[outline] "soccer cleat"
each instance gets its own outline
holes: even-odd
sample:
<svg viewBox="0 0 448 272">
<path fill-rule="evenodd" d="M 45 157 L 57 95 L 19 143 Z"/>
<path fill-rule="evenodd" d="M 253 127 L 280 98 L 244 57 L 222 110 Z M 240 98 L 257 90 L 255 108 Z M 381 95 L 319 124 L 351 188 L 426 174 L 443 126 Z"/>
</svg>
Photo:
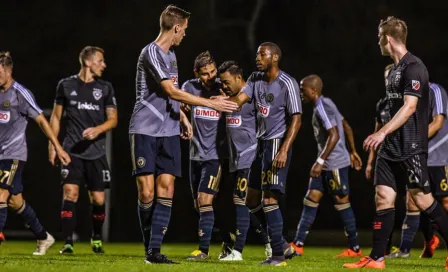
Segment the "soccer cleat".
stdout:
<svg viewBox="0 0 448 272">
<path fill-rule="evenodd" d="M 304 252 L 304 247 L 302 247 L 304 246 L 300 247 L 295 244 L 293 243 L 295 242 L 291 242 L 290 244 L 293 249 L 294 247 L 295 252 L 299 255 L 297 256 L 302 256 Z"/>
<path fill-rule="evenodd" d="M 287 266 L 287 264 L 285 260 L 278 260 L 274 258 L 269 258 L 265 259 L 262 263 L 261 261 L 260 265 L 280 266 Z"/>
<path fill-rule="evenodd" d="M 376 261 L 368 256 L 364 257 L 362 257 L 358 262 L 352 263 L 347 263 L 343 265 L 344 268 L 355 269 L 364 268 L 381 269 L 385 269 L 386 266 L 383 258 L 381 261 Z"/>
<path fill-rule="evenodd" d="M 209 257 L 208 255 L 199 250 L 194 250 L 187 258 L 187 260 L 195 261 L 208 259 Z"/>
<path fill-rule="evenodd" d="M 448 256 L 446 259 L 446 263 L 444 269 L 447 270 L 448 270 Z"/>
<path fill-rule="evenodd" d="M 353 250 L 349 248 L 345 249 L 341 254 L 339 254 L 335 256 L 339 258 L 344 257 L 362 257 L 362 251 L 360 250 L 357 252 L 356 252 Z"/>
<path fill-rule="evenodd" d="M 45 255 L 48 249 L 54 244 L 55 240 L 53 236 L 47 232 L 47 238 L 44 240 L 37 240 L 37 245 L 36 250 L 32 254 L 38 256 Z"/>
<path fill-rule="evenodd" d="M 420 258 L 432 258 L 434 254 L 436 249 L 439 245 L 440 243 L 440 239 L 435 235 L 433 235 L 433 237 L 429 243 L 425 242 L 424 248 L 420 256 Z"/>
<path fill-rule="evenodd" d="M 291 259 L 296 256 L 300 256 L 300 255 L 296 253 L 295 248 L 289 244 L 285 242 L 284 252 L 283 252 L 286 260 L 287 259 Z"/>
<path fill-rule="evenodd" d="M 242 253 L 236 250 L 232 250 L 230 254 L 229 253 L 226 257 L 219 259 L 222 261 L 243 261 L 242 254 Z"/>
<path fill-rule="evenodd" d="M 385 258 L 410 258 L 410 253 L 400 252 L 402 251 L 397 251 L 385 256 Z"/>
<path fill-rule="evenodd" d="M 223 242 L 222 244 L 221 251 L 218 257 L 218 259 L 219 259 L 222 260 L 220 259 L 227 257 L 230 253 L 231 255 L 232 249 L 232 248 L 225 243 Z"/>
<path fill-rule="evenodd" d="M 146 253 L 145 262 L 147 264 L 178 264 L 178 263 L 168 259 L 166 256 L 160 253 L 153 252 L 150 250 Z"/>
<path fill-rule="evenodd" d="M 5 237 L 3 233 L 4 232 L 0 232 L 0 245 L 4 240 L 5 242 Z"/>
<path fill-rule="evenodd" d="M 271 258 L 272 256 L 272 249 L 270 243 L 266 243 L 268 244 L 265 244 L 265 254 L 266 258 Z"/>
<path fill-rule="evenodd" d="M 73 254 L 73 246 L 70 244 L 64 244 L 63 248 L 58 252 L 61 254 Z"/>
<path fill-rule="evenodd" d="M 97 254 L 101 254 L 105 253 L 103 248 L 102 245 L 102 241 L 100 240 L 91 240 L 91 243 L 92 251 Z"/>
<path fill-rule="evenodd" d="M 384 255 L 390 255 L 392 253 L 396 253 L 400 251 L 400 249 L 398 247 L 394 246 L 392 246 L 389 253 Z"/>
</svg>

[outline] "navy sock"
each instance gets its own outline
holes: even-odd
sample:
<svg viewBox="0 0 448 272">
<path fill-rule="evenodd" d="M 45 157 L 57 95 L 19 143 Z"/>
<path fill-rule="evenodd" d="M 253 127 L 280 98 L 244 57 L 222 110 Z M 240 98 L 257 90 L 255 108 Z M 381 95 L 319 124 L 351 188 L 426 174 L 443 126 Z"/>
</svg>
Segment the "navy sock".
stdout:
<svg viewBox="0 0 448 272">
<path fill-rule="evenodd" d="M 354 214 L 351 206 L 350 203 L 346 203 L 342 204 L 338 204 L 334 205 L 336 209 L 339 213 L 344 224 L 344 229 L 348 239 L 350 249 L 356 252 L 359 252 L 359 245 L 358 236 L 356 228 L 356 222 Z"/>
<path fill-rule="evenodd" d="M 405 253 L 409 253 L 412 246 L 412 245 L 414 238 L 419 226 L 420 216 L 420 212 L 418 211 L 407 211 L 406 216 L 403 223 L 400 247 L 400 251 Z"/>
<path fill-rule="evenodd" d="M 34 211 L 30 205 L 29 205 L 24 201 L 22 206 L 17 210 L 17 214 L 21 216 L 25 223 L 26 227 L 30 229 L 38 240 L 43 240 L 47 239 L 47 233 L 46 231 L 40 223 Z"/>
<path fill-rule="evenodd" d="M 61 213 L 62 228 L 63 236 L 65 240 L 65 244 L 69 244 L 73 245 L 73 233 L 75 228 L 76 222 L 76 202 L 71 201 L 67 200 L 63 200 L 62 208 Z"/>
<path fill-rule="evenodd" d="M 148 250 L 150 238 L 151 230 L 151 221 L 153 201 L 151 201 L 147 203 L 142 202 L 139 198 L 138 200 L 138 215 L 140 228 L 142 233 L 145 252 Z"/>
<path fill-rule="evenodd" d="M 93 240 L 102 240 L 102 228 L 105 218 L 105 205 L 98 205 L 92 204 L 92 214 L 93 232 L 92 234 Z"/>
<path fill-rule="evenodd" d="M 303 209 L 302 213 L 301 218 L 298 225 L 296 235 L 294 241 L 294 243 L 298 246 L 303 246 L 307 235 L 315 219 L 317 212 L 319 204 L 305 197 L 303 201 Z"/>
<path fill-rule="evenodd" d="M 214 224 L 214 215 L 213 206 L 211 205 L 203 205 L 199 207 L 200 216 L 199 225 L 199 229 L 198 233 L 199 237 L 199 250 L 208 255 L 211 238 Z"/>
<path fill-rule="evenodd" d="M 252 209 L 248 208 L 250 209 L 250 227 L 256 234 L 262 242 L 263 244 L 267 244 L 270 242 L 269 239 L 268 235 L 265 229 L 261 223 L 260 224 L 259 215 L 262 214 L 264 218 L 264 214 L 263 209 L 262 211 L 263 206 L 261 203 L 260 205 Z"/>
<path fill-rule="evenodd" d="M 6 223 L 7 215 L 7 203 L 5 202 L 0 202 L 0 232 L 2 232 L 4 227 Z"/>
<path fill-rule="evenodd" d="M 370 257 L 375 260 L 382 259 L 385 253 L 388 241 L 389 236 L 393 229 L 395 216 L 395 208 L 386 209 L 377 211 L 375 217 L 373 224 L 373 245 L 372 250 L 370 254 Z"/>
<path fill-rule="evenodd" d="M 166 234 L 170 220 L 171 214 L 172 202 L 172 198 L 167 198 L 157 197 L 157 203 L 155 206 L 152 218 L 151 231 L 151 235 L 150 239 L 149 248 L 152 252 L 160 252 L 161 245 L 165 234 Z"/>
<path fill-rule="evenodd" d="M 234 249 L 242 253 L 244 246 L 246 242 L 247 233 L 250 225 L 250 213 L 248 208 L 245 204 L 245 203 L 244 199 L 234 196 L 234 202 L 236 210 L 236 239 L 234 247 Z"/>
<path fill-rule="evenodd" d="M 425 241 L 428 243 L 432 240 L 434 234 L 434 230 L 432 224 L 431 219 L 427 213 L 421 213 L 420 220 L 420 227 L 424 236 Z"/>
<path fill-rule="evenodd" d="M 283 245 L 283 234 L 282 236 L 283 228 L 283 220 L 281 212 L 279 208 L 278 204 L 263 204 L 263 208 L 266 218 L 267 225 L 269 233 L 271 240 L 271 245 L 273 252 L 273 256 L 282 257 L 284 258 Z"/>
</svg>

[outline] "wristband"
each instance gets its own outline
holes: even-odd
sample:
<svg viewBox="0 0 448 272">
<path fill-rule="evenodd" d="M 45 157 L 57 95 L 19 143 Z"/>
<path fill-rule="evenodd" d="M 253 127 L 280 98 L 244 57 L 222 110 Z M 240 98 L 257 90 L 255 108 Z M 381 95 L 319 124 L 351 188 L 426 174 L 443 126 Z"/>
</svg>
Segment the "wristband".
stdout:
<svg viewBox="0 0 448 272">
<path fill-rule="evenodd" d="M 324 165 L 325 161 L 325 160 L 319 157 L 316 161 L 318 164 L 323 165 Z"/>
</svg>

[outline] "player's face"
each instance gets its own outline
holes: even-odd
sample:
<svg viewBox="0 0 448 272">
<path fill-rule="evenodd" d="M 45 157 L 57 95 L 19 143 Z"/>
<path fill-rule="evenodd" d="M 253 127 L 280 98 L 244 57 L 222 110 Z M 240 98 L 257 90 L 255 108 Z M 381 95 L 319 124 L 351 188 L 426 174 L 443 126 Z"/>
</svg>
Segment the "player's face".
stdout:
<svg viewBox="0 0 448 272">
<path fill-rule="evenodd" d="M 183 39 L 186 35 L 186 30 L 188 26 L 188 18 L 183 25 L 175 25 L 174 28 L 175 31 L 173 45 L 178 46 L 179 46 Z"/>
<path fill-rule="evenodd" d="M 103 54 L 100 52 L 96 52 L 95 54 L 91 56 L 87 63 L 88 66 L 95 77 L 101 77 L 103 72 L 106 67 L 106 65 Z"/>
<path fill-rule="evenodd" d="M 223 86 L 223 91 L 230 96 L 234 96 L 238 94 L 241 90 L 241 83 L 242 81 L 241 76 L 235 75 L 230 74 L 229 72 L 225 72 L 220 74 L 220 79 Z"/>
<path fill-rule="evenodd" d="M 390 47 L 387 35 L 384 34 L 383 28 L 379 28 L 378 37 L 379 40 L 378 44 L 380 47 L 381 52 L 383 56 L 389 56 L 390 52 L 389 47 Z"/>
<path fill-rule="evenodd" d="M 215 81 L 217 76 L 217 72 L 216 65 L 213 63 L 202 67 L 201 67 L 197 73 L 197 77 L 199 78 L 202 83 L 208 87 L 212 87 L 215 85 Z"/>
<path fill-rule="evenodd" d="M 257 51 L 256 58 L 256 65 L 258 70 L 263 72 L 269 70 L 272 66 L 273 61 L 273 57 L 272 53 L 269 49 L 269 48 L 264 46 L 260 46 Z"/>
<path fill-rule="evenodd" d="M 301 97 L 302 101 L 306 102 L 307 103 L 311 101 L 315 93 L 313 89 L 302 81 L 301 83 L 300 81 L 300 85 Z"/>
<path fill-rule="evenodd" d="M 0 89 L 4 89 L 2 88 L 9 82 L 11 75 L 11 69 L 7 68 L 4 68 L 3 65 L 0 65 Z"/>
</svg>

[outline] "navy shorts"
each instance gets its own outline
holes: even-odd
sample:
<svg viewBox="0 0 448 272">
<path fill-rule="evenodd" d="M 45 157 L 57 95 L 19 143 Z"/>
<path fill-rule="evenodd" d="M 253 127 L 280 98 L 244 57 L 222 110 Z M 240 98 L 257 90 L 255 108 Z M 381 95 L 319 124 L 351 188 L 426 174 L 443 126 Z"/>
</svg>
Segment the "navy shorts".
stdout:
<svg viewBox="0 0 448 272">
<path fill-rule="evenodd" d="M 239 198 L 244 199 L 245 199 L 247 194 L 247 190 L 249 183 L 251 171 L 251 169 L 247 168 L 243 169 L 239 169 L 235 172 L 233 174 L 235 179 L 234 190 L 234 194 L 238 196 Z"/>
<path fill-rule="evenodd" d="M 90 191 L 98 191 L 102 192 L 106 189 L 110 188 L 111 176 L 110 170 L 106 156 L 103 156 L 97 159 L 91 160 L 84 159 L 73 156 L 71 156 L 71 162 L 69 165 L 61 167 L 61 172 L 62 184 L 72 184 L 76 185 L 81 186 L 83 181 L 86 188 Z"/>
<path fill-rule="evenodd" d="M 201 161 L 190 160 L 190 184 L 192 192 L 194 199 L 198 199 L 198 193 L 200 192 L 214 195 L 218 192 L 221 175 L 221 169 L 219 160 L 215 160 Z"/>
<path fill-rule="evenodd" d="M 448 166 L 437 166 L 433 167 L 428 167 L 429 176 L 431 185 L 431 190 L 434 196 L 448 196 L 448 191 L 447 174 Z"/>
<path fill-rule="evenodd" d="M 349 187 L 348 172 L 349 174 L 349 167 L 344 167 L 344 168 L 328 171 L 323 170 L 320 176 L 316 178 L 310 178 L 309 190 L 317 190 L 323 193 L 326 191 L 332 195 L 336 195 L 340 197 L 348 196 L 350 190 Z"/>
<path fill-rule="evenodd" d="M 287 159 L 285 167 L 281 168 L 277 168 L 272 165 L 273 161 L 276 155 L 280 149 L 283 142 L 283 139 L 273 139 L 269 140 L 260 140 L 260 150 L 262 158 L 261 161 L 261 176 L 262 190 L 275 190 L 283 194 L 285 193 L 285 191 L 287 176 L 292 154 L 292 149 L 288 150 L 287 155 Z"/>
<path fill-rule="evenodd" d="M 0 188 L 2 188 L 9 191 L 10 194 L 15 195 L 22 193 L 23 189 L 22 178 L 22 173 L 25 165 L 25 161 L 13 160 L 0 160 Z"/>
<path fill-rule="evenodd" d="M 142 175 L 149 175 L 153 174 L 156 177 L 161 174 L 169 174 L 177 177 L 181 177 L 181 157 L 180 136 L 178 135 L 167 137 L 156 137 L 140 134 L 131 134 L 130 137 L 132 165 L 133 167 L 132 176 L 135 177 Z"/>
</svg>

